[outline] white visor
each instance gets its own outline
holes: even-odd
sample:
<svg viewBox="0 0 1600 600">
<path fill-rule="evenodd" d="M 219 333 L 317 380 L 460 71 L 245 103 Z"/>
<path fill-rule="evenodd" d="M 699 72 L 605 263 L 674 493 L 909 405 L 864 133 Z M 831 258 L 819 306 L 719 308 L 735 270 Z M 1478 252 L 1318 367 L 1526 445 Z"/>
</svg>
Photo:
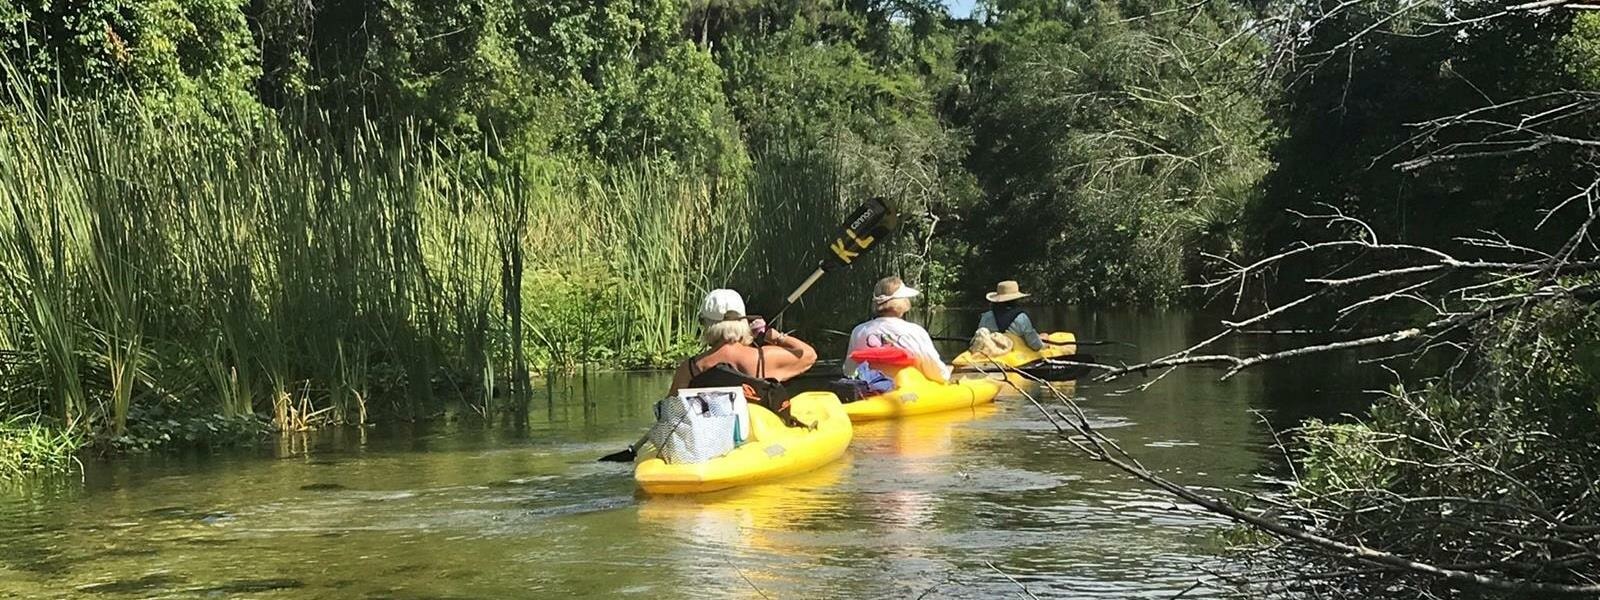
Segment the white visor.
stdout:
<svg viewBox="0 0 1600 600">
<path fill-rule="evenodd" d="M 894 292 L 888 295 L 882 295 L 874 296 L 873 301 L 874 305 L 880 305 L 894 299 L 899 299 L 903 298 L 907 299 L 916 297 L 920 295 L 919 291 L 907 285 L 903 285 Z"/>
</svg>

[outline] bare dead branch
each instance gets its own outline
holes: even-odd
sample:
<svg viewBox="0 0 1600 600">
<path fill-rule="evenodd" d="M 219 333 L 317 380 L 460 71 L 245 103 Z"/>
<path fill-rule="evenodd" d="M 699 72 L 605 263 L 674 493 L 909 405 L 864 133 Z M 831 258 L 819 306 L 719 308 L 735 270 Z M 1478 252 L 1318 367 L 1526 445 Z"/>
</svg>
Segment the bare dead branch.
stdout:
<svg viewBox="0 0 1600 600">
<path fill-rule="evenodd" d="M 1037 600 L 1037 597 L 1023 584 L 991 562 L 985 560 L 984 564 L 1018 587 L 1022 594 L 1033 600 Z"/>
<path fill-rule="evenodd" d="M 1487 575 L 1473 570 L 1433 564 L 1412 559 L 1381 550 L 1328 538 L 1270 518 L 1241 510 L 1222 500 L 1208 496 L 1156 474 L 1133 461 L 1114 442 L 1094 428 L 1075 401 L 1039 380 L 1019 371 L 1008 369 L 1008 373 L 1031 379 L 1050 392 L 1072 413 L 1071 417 L 1057 410 L 1052 418 L 1049 411 L 1042 410 L 1059 434 L 1094 460 L 1105 462 L 1142 481 L 1212 513 L 1289 541 L 1296 542 L 1327 553 L 1338 558 L 1383 568 L 1395 569 L 1436 578 L 1458 584 L 1516 593 L 1573 596 L 1600 596 L 1600 584 L 1581 585 L 1533 580 L 1519 580 Z M 1044 408 L 1032 394 L 1012 383 L 1012 387 L 1036 406 Z"/>
</svg>

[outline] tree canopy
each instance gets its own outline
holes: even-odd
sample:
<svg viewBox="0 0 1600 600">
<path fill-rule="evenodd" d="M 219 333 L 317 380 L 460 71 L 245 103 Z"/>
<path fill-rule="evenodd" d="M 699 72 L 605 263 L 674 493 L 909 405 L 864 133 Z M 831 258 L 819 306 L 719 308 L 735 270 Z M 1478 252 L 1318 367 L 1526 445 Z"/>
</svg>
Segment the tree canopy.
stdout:
<svg viewBox="0 0 1600 600">
<path fill-rule="evenodd" d="M 635 0 L 520 2 L 509 0 L 93 0 L 71 3 L 0 0 L 0 50 L 11 77 L 85 98 L 132 89 L 146 110 L 187 116 L 247 112 L 322 122 L 334 133 L 353 127 L 413 128 L 448 146 L 597 168 L 641 161 L 732 179 L 744 178 L 752 157 L 781 155 L 828 163 L 850 193 L 890 195 L 917 208 L 904 245 L 941 298 L 972 300 L 995 279 L 1017 278 L 1049 300 L 1147 304 L 1174 302 L 1209 266 L 1207 256 L 1280 247 L 1299 236 L 1297 214 L 1318 206 L 1339 207 L 1408 240 L 1438 242 L 1478 228 L 1531 234 L 1539 219 L 1520 209 L 1528 202 L 1569 192 L 1584 170 L 1571 145 L 1547 145 L 1510 154 L 1448 143 L 1473 139 L 1515 115 L 1559 108 L 1564 94 L 1600 84 L 1600 19 L 1563 11 L 1532 12 L 1445 30 L 1440 23 L 1499 11 L 1496 3 L 1178 2 L 1171 0 L 994 0 L 980 3 L 972 18 L 956 19 L 936 0 Z M 1535 98 L 1479 114 L 1481 122 L 1438 123 L 1439 117 L 1485 108 L 1504 98 Z M 1560 133 L 1585 135 L 1593 119 L 1551 119 Z M 1440 150 L 1480 157 L 1474 162 L 1429 159 Z"/>
</svg>

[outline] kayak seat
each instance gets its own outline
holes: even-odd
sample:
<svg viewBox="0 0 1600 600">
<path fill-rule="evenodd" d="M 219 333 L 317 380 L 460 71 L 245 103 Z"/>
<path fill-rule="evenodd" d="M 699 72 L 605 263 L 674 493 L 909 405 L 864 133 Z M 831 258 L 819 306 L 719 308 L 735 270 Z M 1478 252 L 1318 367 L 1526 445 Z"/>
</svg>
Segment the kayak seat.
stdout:
<svg viewBox="0 0 1600 600">
<path fill-rule="evenodd" d="M 881 346 L 858 349 L 850 354 L 851 359 L 875 371 L 876 380 L 863 382 L 866 387 L 873 388 L 865 390 L 858 398 L 863 399 L 890 392 L 901 387 L 900 372 L 917 370 L 907 368 L 916 364 L 917 360 L 910 352 L 902 348 L 891 346 Z"/>
<path fill-rule="evenodd" d="M 870 367 L 881 371 L 884 376 L 893 381 L 893 387 L 888 390 L 879 390 L 871 396 L 903 389 L 911 389 L 917 386 L 932 383 L 914 366 L 918 363 L 916 357 L 903 348 L 888 346 L 860 349 L 850 354 L 851 358 Z"/>
</svg>

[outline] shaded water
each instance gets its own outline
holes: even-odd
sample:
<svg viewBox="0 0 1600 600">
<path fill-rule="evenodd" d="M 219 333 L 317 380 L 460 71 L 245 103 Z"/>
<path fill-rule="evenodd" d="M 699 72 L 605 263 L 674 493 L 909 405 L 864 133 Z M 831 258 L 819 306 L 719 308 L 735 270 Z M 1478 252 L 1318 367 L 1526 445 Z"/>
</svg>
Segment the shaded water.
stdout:
<svg viewBox="0 0 1600 600">
<path fill-rule="evenodd" d="M 846 459 L 812 474 L 769 485 L 685 499 L 636 496 L 628 467 L 593 460 L 627 444 L 649 423 L 650 403 L 667 385 L 666 373 L 599 375 L 551 382 L 534 403 L 526 424 L 486 424 L 474 419 L 405 428 L 388 427 L 285 439 L 274 448 L 206 456 L 151 456 L 88 464 L 85 481 L 53 482 L 0 495 L 0 596 L 38 598 L 257 598 L 760 597 L 1016 597 L 1019 583 L 1040 597 L 1167 598 L 1191 584 L 1226 523 L 1173 502 L 1115 470 L 1082 458 L 1021 399 L 1008 393 L 993 408 L 859 426 Z M 1273 366 L 1219 383 L 1217 370 L 1180 371 L 1144 392 L 1117 395 L 1130 384 L 1078 384 L 1074 390 L 1098 425 L 1149 466 L 1175 480 L 1203 487 L 1252 487 L 1252 476 L 1275 468 L 1266 419 L 1281 428 L 1303 417 L 1353 409 L 1362 386 L 1321 362 Z M 1131 357 L 1183 346 L 1216 320 L 1187 314 L 1035 314 L 1044 327 L 1076 329 L 1081 337 L 1132 341 L 1140 350 L 1094 349 Z M 972 315 L 943 313 L 933 318 L 935 333 L 961 331 Z"/>
</svg>

